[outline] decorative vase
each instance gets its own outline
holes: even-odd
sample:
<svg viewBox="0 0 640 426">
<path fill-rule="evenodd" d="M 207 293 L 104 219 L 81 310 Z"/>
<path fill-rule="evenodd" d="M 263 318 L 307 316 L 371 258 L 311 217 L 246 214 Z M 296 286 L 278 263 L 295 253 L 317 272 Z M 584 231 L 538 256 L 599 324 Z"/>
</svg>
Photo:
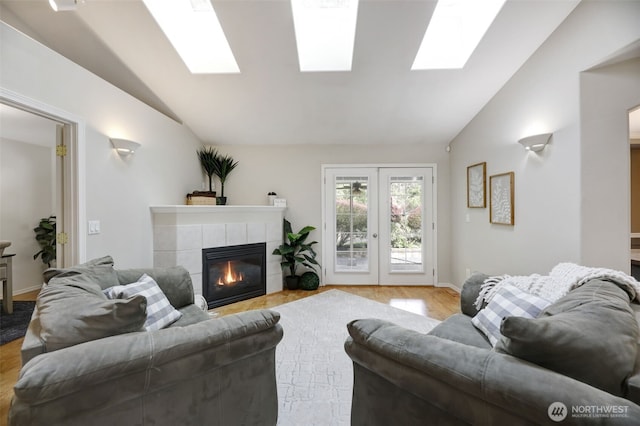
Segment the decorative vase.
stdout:
<svg viewBox="0 0 640 426">
<path fill-rule="evenodd" d="M 300 276 L 286 276 L 285 278 L 285 282 L 287 289 L 292 290 L 297 290 L 299 286 Z"/>
<path fill-rule="evenodd" d="M 309 291 L 318 289 L 319 285 L 319 278 L 316 272 L 311 271 L 307 271 L 301 275 L 299 282 L 299 287 L 304 290 L 309 290 Z"/>
<path fill-rule="evenodd" d="M 217 197 L 216 200 L 216 204 L 219 205 L 226 205 L 227 199 L 227 197 Z"/>
</svg>

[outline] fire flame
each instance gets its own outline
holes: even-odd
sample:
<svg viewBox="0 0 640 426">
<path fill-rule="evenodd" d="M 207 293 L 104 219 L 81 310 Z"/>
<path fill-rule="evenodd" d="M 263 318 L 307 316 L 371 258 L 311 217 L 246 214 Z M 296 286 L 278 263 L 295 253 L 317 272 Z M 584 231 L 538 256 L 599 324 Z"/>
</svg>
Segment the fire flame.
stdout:
<svg viewBox="0 0 640 426">
<path fill-rule="evenodd" d="M 242 273 L 236 273 L 232 267 L 231 261 L 227 261 L 227 268 L 219 279 L 217 284 L 222 286 L 229 285 L 234 285 L 243 280 L 244 278 Z"/>
</svg>

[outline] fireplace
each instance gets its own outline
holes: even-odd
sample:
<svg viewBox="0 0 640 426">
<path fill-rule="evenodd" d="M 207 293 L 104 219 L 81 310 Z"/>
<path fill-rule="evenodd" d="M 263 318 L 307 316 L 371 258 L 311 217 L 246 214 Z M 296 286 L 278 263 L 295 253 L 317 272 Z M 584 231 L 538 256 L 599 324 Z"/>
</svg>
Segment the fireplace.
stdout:
<svg viewBox="0 0 640 426">
<path fill-rule="evenodd" d="M 203 276 L 202 285 L 203 295 L 207 301 L 209 309 L 248 299 L 266 294 L 266 243 L 256 243 L 231 246 L 207 248 L 202 250 L 202 260 Z"/>
</svg>

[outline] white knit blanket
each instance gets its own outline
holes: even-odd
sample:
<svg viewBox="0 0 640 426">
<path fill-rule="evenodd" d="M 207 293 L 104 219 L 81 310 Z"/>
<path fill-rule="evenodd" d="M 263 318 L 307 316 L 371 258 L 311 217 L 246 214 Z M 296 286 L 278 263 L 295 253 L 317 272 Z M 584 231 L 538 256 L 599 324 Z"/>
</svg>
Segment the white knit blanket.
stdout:
<svg viewBox="0 0 640 426">
<path fill-rule="evenodd" d="M 603 268 L 586 267 L 571 263 L 560 263 L 553 268 L 549 275 L 544 276 L 536 274 L 528 276 L 512 276 L 506 275 L 489 277 L 482 285 L 475 305 L 479 310 L 484 302 L 488 303 L 502 286 L 509 284 L 529 293 L 539 296 L 553 303 L 565 295 L 571 290 L 576 288 L 593 279 L 605 279 L 613 281 L 629 292 L 632 292 L 631 296 L 632 300 L 640 301 L 640 283 L 630 276 L 620 271 Z"/>
</svg>

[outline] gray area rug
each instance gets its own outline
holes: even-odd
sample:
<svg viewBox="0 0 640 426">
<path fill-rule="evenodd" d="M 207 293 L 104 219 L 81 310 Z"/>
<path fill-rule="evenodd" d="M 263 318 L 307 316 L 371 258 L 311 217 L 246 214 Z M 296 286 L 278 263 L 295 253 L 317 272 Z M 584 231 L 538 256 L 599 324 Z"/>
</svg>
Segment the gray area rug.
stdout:
<svg viewBox="0 0 640 426">
<path fill-rule="evenodd" d="M 371 318 L 385 319 L 403 327 L 426 333 L 432 329 L 439 321 L 399 309 L 339 290 L 331 290 L 326 292 L 275 307 L 271 309 L 280 313 L 284 336 L 276 351 L 276 367 L 279 407 L 278 426 L 316 425 L 320 426 L 337 425 L 349 426 L 353 381 L 352 362 L 344 350 L 343 345 L 348 335 L 346 324 L 354 319 Z"/>
<path fill-rule="evenodd" d="M 19 338 L 24 337 L 34 310 L 35 305 L 35 301 L 13 301 L 13 314 L 5 314 L 0 308 L 0 346 Z"/>
</svg>

